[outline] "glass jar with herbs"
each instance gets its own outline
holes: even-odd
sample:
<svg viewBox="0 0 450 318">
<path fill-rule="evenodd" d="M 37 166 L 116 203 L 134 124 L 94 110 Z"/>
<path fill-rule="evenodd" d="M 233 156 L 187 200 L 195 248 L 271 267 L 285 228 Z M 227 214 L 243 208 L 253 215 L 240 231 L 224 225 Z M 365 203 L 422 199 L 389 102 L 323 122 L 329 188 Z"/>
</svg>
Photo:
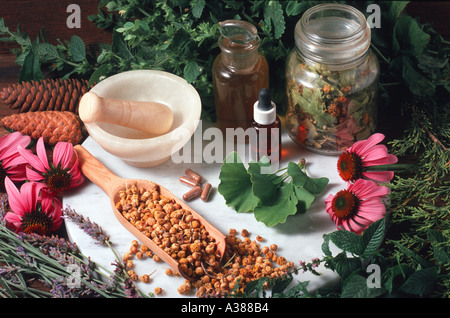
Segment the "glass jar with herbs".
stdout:
<svg viewBox="0 0 450 318">
<path fill-rule="evenodd" d="M 295 27 L 295 47 L 287 57 L 286 68 L 287 110 L 287 128 L 292 139 L 297 143 L 313 151 L 323 154 L 339 154 L 358 140 L 366 139 L 374 132 L 377 122 L 377 104 L 379 69 L 377 57 L 370 49 L 371 31 L 364 15 L 352 6 L 341 4 L 320 4 L 306 11 Z"/>
</svg>

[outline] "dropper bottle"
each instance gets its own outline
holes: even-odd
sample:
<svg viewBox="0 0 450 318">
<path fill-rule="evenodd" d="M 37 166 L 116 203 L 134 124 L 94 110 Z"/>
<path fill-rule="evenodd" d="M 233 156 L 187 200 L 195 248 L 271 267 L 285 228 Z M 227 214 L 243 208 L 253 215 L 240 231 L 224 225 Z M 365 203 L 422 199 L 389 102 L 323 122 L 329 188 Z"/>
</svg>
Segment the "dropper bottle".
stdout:
<svg viewBox="0 0 450 318">
<path fill-rule="evenodd" d="M 259 91 L 258 100 L 254 104 L 254 113 L 252 125 L 252 128 L 255 129 L 256 135 L 255 145 L 253 145 L 253 151 L 256 157 L 255 159 L 259 160 L 264 156 L 268 157 L 270 161 L 276 160 L 278 163 L 281 158 L 281 122 L 276 113 L 276 104 L 271 99 L 269 88 L 264 88 Z"/>
</svg>

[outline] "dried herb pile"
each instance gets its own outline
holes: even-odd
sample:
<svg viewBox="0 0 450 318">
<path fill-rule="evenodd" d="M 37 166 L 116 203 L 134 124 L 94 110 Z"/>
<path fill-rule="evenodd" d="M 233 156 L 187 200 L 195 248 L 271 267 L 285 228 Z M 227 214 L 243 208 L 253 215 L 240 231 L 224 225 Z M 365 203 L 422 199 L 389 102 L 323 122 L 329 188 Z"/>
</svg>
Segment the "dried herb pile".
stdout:
<svg viewBox="0 0 450 318">
<path fill-rule="evenodd" d="M 381 82 L 380 129 L 390 130 L 390 148 L 401 160 L 416 163 L 418 167 L 414 172 L 398 174 L 391 184 L 391 201 L 385 221 L 376 223 L 362 236 L 343 231 L 324 235 L 323 259 L 301 264 L 302 268 L 317 274 L 316 267 L 319 262 L 342 276 L 341 285 L 335 290 L 321 290 L 310 294 L 305 281 L 288 290 L 286 282 L 272 284 L 275 297 L 449 297 L 450 277 L 450 208 L 449 196 L 450 144 L 449 97 L 450 89 L 449 42 L 442 38 L 430 25 L 421 23 L 407 14 L 407 1 L 338 1 L 353 5 L 365 13 L 368 4 L 377 3 L 381 9 L 381 28 L 372 30 L 372 48 L 379 58 L 381 69 Z M 218 22 L 229 18 L 242 18 L 257 25 L 262 39 L 261 49 L 270 63 L 272 97 L 282 109 L 284 102 L 284 68 L 285 58 L 292 47 L 294 25 L 305 10 L 322 1 L 243 1 L 221 0 L 212 2 L 204 0 L 169 0 L 165 1 L 135 0 L 101 0 L 99 4 L 99 13 L 88 18 L 100 28 L 111 29 L 112 43 L 85 47 L 83 40 L 76 36 L 55 45 L 47 42 L 42 34 L 33 39 L 19 30 L 11 31 L 0 18 L 0 40 L 17 42 L 17 63 L 21 66 L 20 81 L 39 80 L 50 73 L 63 78 L 85 78 L 92 83 L 116 73 L 133 69 L 162 69 L 182 76 L 196 87 L 202 98 L 204 116 L 214 119 L 213 94 L 211 76 L 211 64 L 217 54 Z M 367 287 L 367 266 L 372 263 L 381 265 L 381 287 L 375 289 Z M 257 281 L 245 290 L 252 296 L 266 296 L 262 288 L 264 282 Z M 342 253 L 333 256 L 328 248 L 330 241 L 342 249 Z"/>
</svg>

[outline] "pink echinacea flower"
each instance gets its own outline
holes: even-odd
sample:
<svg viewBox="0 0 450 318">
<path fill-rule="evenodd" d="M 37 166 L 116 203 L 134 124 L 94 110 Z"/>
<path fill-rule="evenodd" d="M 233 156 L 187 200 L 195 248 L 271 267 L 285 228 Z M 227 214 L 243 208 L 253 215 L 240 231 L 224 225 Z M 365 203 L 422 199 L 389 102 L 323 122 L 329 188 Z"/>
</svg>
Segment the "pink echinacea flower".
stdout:
<svg viewBox="0 0 450 318">
<path fill-rule="evenodd" d="M 37 142 L 36 151 L 36 155 L 28 151 L 21 147 L 19 147 L 19 152 L 29 164 L 32 167 L 27 167 L 27 176 L 30 181 L 41 182 L 45 183 L 50 192 L 54 194 L 58 194 L 75 187 L 83 183 L 84 177 L 79 167 L 77 154 L 75 152 L 71 143 L 64 142 L 60 142 L 55 145 L 53 152 L 53 159 L 50 165 L 42 136 Z"/>
<path fill-rule="evenodd" d="M 339 174 L 344 181 L 349 182 L 354 182 L 359 179 L 362 178 L 379 182 L 389 182 L 394 176 L 394 171 L 370 171 L 370 168 L 375 166 L 388 165 L 397 163 L 398 159 L 395 155 L 389 154 L 386 146 L 377 144 L 385 138 L 384 134 L 375 133 L 366 140 L 362 140 L 355 143 L 339 156 L 337 167 Z"/>
<path fill-rule="evenodd" d="M 347 189 L 340 191 L 334 195 L 330 194 L 325 201 L 326 205 L 326 210 L 332 219 L 336 224 L 338 229 L 342 229 L 360 234 L 372 223 L 384 217 L 387 208 L 381 199 L 389 193 L 389 189 L 385 186 L 380 186 L 372 180 L 358 179 L 355 183 L 349 184 Z"/>
<path fill-rule="evenodd" d="M 5 181 L 5 187 L 7 192 L 9 204 L 11 208 L 12 212 L 6 213 L 5 218 L 9 226 L 12 226 L 14 231 L 28 234 L 35 233 L 43 235 L 56 231 L 61 225 L 63 221 L 62 214 L 62 204 L 59 199 L 45 191 L 45 184 L 34 182 L 27 182 L 22 185 L 19 191 L 10 179 L 6 176 Z"/>
</svg>

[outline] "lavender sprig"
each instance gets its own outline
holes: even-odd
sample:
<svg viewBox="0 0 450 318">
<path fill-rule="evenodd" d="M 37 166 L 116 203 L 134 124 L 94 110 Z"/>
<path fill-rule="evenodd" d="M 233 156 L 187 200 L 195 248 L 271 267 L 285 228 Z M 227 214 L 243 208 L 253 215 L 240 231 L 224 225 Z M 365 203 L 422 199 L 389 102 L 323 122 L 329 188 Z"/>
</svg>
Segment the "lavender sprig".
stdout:
<svg viewBox="0 0 450 318">
<path fill-rule="evenodd" d="M 90 236 L 96 240 L 100 245 L 108 245 L 109 241 L 109 236 L 105 234 L 100 226 L 94 222 L 93 222 L 88 218 L 86 218 L 71 208 L 68 207 L 63 210 L 63 214 L 75 223 L 80 228 Z"/>
</svg>

